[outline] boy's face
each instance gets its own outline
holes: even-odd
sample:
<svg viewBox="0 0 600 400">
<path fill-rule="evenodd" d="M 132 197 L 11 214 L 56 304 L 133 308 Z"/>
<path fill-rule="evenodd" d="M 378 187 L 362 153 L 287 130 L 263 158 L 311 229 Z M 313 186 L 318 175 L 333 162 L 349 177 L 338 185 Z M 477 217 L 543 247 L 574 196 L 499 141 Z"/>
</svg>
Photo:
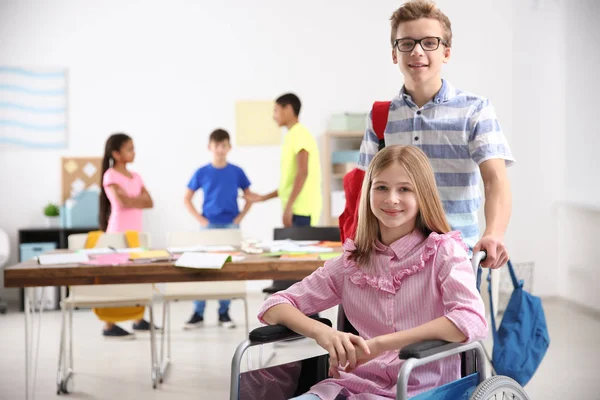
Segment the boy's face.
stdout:
<svg viewBox="0 0 600 400">
<path fill-rule="evenodd" d="M 293 110 L 291 105 L 282 106 L 276 103 L 274 108 L 273 118 L 278 125 L 278 126 L 282 127 L 287 125 L 289 121 L 293 118 Z"/>
<path fill-rule="evenodd" d="M 398 64 L 406 82 L 410 84 L 421 84 L 433 80 L 441 79 L 441 73 L 442 65 L 448 62 L 450 58 L 451 49 L 440 42 L 438 49 L 431 51 L 424 51 L 418 42 L 411 51 L 405 52 L 399 51 L 397 46 L 393 48 L 392 55 L 394 64 Z M 444 38 L 444 31 L 440 22 L 433 19 L 422 18 L 413 21 L 405 22 L 401 22 L 397 30 L 396 39 L 405 38 L 418 40 L 427 37 L 437 37 Z"/>
<path fill-rule="evenodd" d="M 209 144 L 209 150 L 217 160 L 225 160 L 227 155 L 231 148 L 229 141 L 230 140 L 225 140 L 220 142 L 210 141 Z"/>
</svg>

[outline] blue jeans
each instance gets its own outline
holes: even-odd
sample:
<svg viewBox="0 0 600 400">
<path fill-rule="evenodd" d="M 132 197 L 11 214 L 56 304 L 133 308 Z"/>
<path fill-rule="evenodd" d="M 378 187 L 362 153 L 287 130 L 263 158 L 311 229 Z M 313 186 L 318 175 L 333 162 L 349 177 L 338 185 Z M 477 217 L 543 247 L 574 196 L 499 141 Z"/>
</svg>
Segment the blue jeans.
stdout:
<svg viewBox="0 0 600 400">
<path fill-rule="evenodd" d="M 201 227 L 202 230 L 215 229 L 239 229 L 239 225 L 231 223 L 227 224 L 223 224 L 209 223 L 209 225 L 205 227 Z M 206 304 L 206 300 L 195 300 L 194 303 L 194 310 L 197 315 L 203 316 Z M 220 315 L 224 314 L 228 312 L 231 301 L 226 299 L 224 300 L 219 300 L 219 311 L 218 311 Z"/>
<path fill-rule="evenodd" d="M 232 223 L 208 223 L 210 224 L 205 227 L 201 226 L 201 230 L 214 229 L 239 229 L 239 225 Z"/>
<path fill-rule="evenodd" d="M 311 224 L 311 217 L 309 216 L 303 216 L 294 214 L 292 218 L 292 226 L 295 227 L 309 227 Z"/>
<path fill-rule="evenodd" d="M 198 300 L 194 301 L 194 312 L 199 315 L 202 316 L 204 315 L 205 305 L 206 307 L 206 301 L 202 300 Z M 228 312 L 231 301 L 229 300 L 219 300 L 219 316 Z"/>
</svg>

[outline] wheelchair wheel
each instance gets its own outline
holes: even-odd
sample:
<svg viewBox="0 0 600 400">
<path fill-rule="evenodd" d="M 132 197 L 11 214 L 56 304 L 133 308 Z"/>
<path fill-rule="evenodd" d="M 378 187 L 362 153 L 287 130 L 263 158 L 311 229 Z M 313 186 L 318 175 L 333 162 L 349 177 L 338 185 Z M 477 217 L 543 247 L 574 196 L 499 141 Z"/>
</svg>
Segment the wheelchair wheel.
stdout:
<svg viewBox="0 0 600 400">
<path fill-rule="evenodd" d="M 530 400 L 529 397 L 521 386 L 514 380 L 506 376 L 494 376 L 479 384 L 470 398 L 470 400 Z"/>
</svg>

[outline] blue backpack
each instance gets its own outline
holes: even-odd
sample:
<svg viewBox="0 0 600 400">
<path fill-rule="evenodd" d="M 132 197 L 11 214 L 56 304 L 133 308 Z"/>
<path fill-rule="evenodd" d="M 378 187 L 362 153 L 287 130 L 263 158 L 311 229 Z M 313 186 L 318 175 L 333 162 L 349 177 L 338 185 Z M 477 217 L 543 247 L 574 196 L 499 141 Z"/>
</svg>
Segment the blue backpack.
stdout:
<svg viewBox="0 0 600 400">
<path fill-rule="evenodd" d="M 488 289 L 490 300 L 491 317 L 494 343 L 491 361 L 496 374 L 510 377 L 523 386 L 527 384 L 539 366 L 546 352 L 550 342 L 544 313 L 540 299 L 523 290 L 523 281 L 518 281 L 511 262 L 507 262 L 514 289 L 504 313 L 499 329 L 496 328 L 491 290 L 491 273 L 488 277 Z"/>
</svg>

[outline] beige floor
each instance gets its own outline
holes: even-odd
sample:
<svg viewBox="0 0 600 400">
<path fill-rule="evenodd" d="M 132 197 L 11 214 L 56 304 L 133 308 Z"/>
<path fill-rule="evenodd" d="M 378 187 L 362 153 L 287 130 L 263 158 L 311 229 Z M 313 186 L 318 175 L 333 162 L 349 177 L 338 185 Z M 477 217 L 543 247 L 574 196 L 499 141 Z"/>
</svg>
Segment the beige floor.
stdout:
<svg viewBox="0 0 600 400">
<path fill-rule="evenodd" d="M 85 400 L 98 399 L 228 399 L 231 357 L 237 344 L 244 339 L 243 329 L 223 330 L 216 325 L 216 302 L 208 302 L 205 329 L 193 331 L 182 331 L 181 324 L 191 313 L 192 303 L 177 303 L 173 305 L 173 352 L 174 364 L 166 382 L 157 391 L 151 388 L 149 367 L 150 359 L 148 335 L 140 335 L 132 342 L 109 342 L 100 336 L 101 325 L 87 309 L 76 312 L 74 322 L 76 335 L 74 344 L 76 377 L 75 390 L 68 398 Z M 600 321 L 558 302 L 546 302 L 545 307 L 552 341 L 550 349 L 537 374 L 526 388 L 532 399 L 600 399 Z M 13 312 L 6 315 L 0 315 L 0 399 L 15 400 L 24 399 L 24 325 L 22 313 Z M 57 399 L 55 380 L 58 350 L 60 312 L 44 312 L 35 399 Z M 277 349 L 277 358 L 281 358 L 314 351 L 316 346 L 306 339 Z M 260 294 L 254 294 L 250 300 L 251 328 L 259 325 L 254 316 L 262 298 Z M 232 306 L 232 317 L 239 322 L 243 321 L 242 304 L 234 302 Z M 334 313 L 330 311 L 325 316 L 333 317 Z M 128 330 L 130 324 L 123 324 Z"/>
</svg>

